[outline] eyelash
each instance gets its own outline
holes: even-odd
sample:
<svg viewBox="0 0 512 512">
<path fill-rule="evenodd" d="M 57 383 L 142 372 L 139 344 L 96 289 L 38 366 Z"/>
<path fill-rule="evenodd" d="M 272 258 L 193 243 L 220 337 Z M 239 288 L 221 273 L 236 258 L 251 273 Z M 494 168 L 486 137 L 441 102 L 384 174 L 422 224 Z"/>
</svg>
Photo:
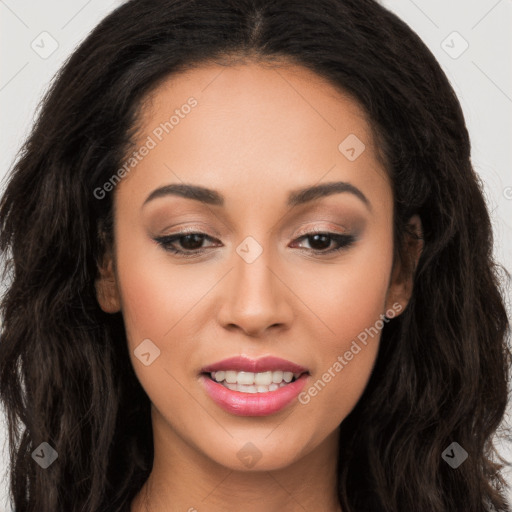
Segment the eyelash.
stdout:
<svg viewBox="0 0 512 512">
<path fill-rule="evenodd" d="M 159 237 L 154 239 L 163 249 L 180 257 L 189 258 L 198 256 L 206 252 L 206 248 L 191 250 L 184 250 L 176 249 L 172 244 L 185 236 L 198 235 L 206 238 L 202 240 L 208 239 L 215 240 L 211 237 L 202 232 L 182 232 L 171 235 Z M 304 249 L 309 252 L 321 256 L 341 252 L 349 248 L 356 240 L 356 236 L 327 232 L 311 232 L 300 236 L 297 240 L 306 239 L 318 235 L 327 236 L 339 245 L 333 249 L 326 250 Z"/>
</svg>

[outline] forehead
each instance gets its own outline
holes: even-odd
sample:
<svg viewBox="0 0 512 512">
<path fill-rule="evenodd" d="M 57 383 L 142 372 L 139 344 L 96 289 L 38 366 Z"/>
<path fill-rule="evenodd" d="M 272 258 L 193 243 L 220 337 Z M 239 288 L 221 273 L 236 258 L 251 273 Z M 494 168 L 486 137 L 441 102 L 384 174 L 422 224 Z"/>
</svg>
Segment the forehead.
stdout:
<svg viewBox="0 0 512 512">
<path fill-rule="evenodd" d="M 387 176 L 378 159 L 370 124 L 365 113 L 355 100 L 312 71 L 293 64 L 274 64 L 249 62 L 235 65 L 208 64 L 170 76 L 154 90 L 144 103 L 135 148 L 139 148 L 151 141 L 151 150 L 141 159 L 125 181 L 134 182 L 139 190 L 162 185 L 162 180 L 172 183 L 182 181 L 193 182 L 218 189 L 225 189 L 226 184 L 235 183 L 255 195 L 310 185 L 321 181 L 350 180 L 363 187 L 387 185 Z"/>
</svg>

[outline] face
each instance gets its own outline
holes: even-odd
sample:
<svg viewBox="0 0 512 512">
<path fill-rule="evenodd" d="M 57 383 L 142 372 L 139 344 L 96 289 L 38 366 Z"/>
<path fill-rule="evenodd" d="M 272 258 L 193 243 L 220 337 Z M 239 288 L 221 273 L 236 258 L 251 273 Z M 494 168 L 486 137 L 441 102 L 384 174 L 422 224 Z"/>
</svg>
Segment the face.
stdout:
<svg viewBox="0 0 512 512">
<path fill-rule="evenodd" d="M 390 182 L 378 157 L 368 122 L 357 103 L 308 70 L 291 64 L 275 68 L 252 63 L 221 67 L 211 64 L 170 78 L 158 88 L 146 104 L 137 146 L 138 158 L 114 190 L 114 248 L 97 283 L 98 299 L 104 311 L 122 311 L 133 368 L 152 403 L 153 428 L 171 445 L 185 444 L 191 452 L 228 468 L 249 470 L 244 453 L 258 458 L 255 470 L 281 469 L 334 440 L 340 424 L 356 405 L 367 383 L 376 358 L 382 326 L 405 307 L 408 295 L 399 267 L 393 265 L 393 200 Z"/>
</svg>

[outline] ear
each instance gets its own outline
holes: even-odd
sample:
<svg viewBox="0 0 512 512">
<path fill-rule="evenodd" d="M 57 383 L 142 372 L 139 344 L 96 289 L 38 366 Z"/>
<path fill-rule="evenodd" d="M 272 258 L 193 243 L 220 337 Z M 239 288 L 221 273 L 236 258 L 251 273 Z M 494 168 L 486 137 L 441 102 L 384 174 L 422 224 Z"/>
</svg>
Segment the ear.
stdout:
<svg viewBox="0 0 512 512">
<path fill-rule="evenodd" d="M 420 217 L 414 214 L 409 220 L 407 225 L 402 249 L 396 257 L 394 263 L 386 300 L 386 312 L 395 305 L 398 304 L 402 307 L 399 311 L 404 311 L 409 301 L 412 294 L 415 271 L 424 246 L 423 235 L 423 229 Z"/>
<path fill-rule="evenodd" d="M 120 297 L 114 268 L 113 257 L 110 251 L 104 256 L 102 263 L 98 267 L 99 272 L 95 282 L 96 296 L 99 304 L 102 310 L 107 313 L 116 313 L 121 310 Z"/>
</svg>

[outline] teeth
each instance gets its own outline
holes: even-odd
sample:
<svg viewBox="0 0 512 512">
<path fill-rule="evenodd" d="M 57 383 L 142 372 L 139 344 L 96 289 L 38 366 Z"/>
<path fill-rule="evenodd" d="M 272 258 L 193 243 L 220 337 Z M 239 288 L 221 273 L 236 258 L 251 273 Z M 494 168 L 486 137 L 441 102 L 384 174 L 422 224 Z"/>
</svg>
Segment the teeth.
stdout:
<svg viewBox="0 0 512 512">
<path fill-rule="evenodd" d="M 235 384 L 227 383 L 225 381 L 221 384 L 231 390 L 236 391 L 253 394 L 258 393 L 265 393 L 276 390 L 287 385 L 284 381 L 279 384 L 273 383 L 267 386 L 259 385 L 260 386 L 252 385 Z"/>
<path fill-rule="evenodd" d="M 226 370 L 228 371 L 221 371 L 211 372 L 211 378 L 217 382 L 222 384 L 229 389 L 242 392 L 253 393 L 274 391 L 292 381 L 294 377 L 298 378 L 300 374 L 287 371 L 270 371 L 255 373 L 249 372 Z"/>
<path fill-rule="evenodd" d="M 212 378 L 219 382 L 223 381 L 225 378 L 226 371 L 218 371 L 216 372 L 212 372 Z"/>
<path fill-rule="evenodd" d="M 244 385 L 251 386 L 254 384 L 255 380 L 255 374 L 251 372 L 238 372 L 237 377 L 237 383 L 240 384 Z"/>
<path fill-rule="evenodd" d="M 272 374 L 272 381 L 277 384 L 281 383 L 283 379 L 283 372 L 281 371 L 274 371 Z"/>
<path fill-rule="evenodd" d="M 233 384 L 237 382 L 237 372 L 233 371 L 226 371 L 225 374 L 225 379 L 227 383 L 229 383 Z"/>
<path fill-rule="evenodd" d="M 260 373 L 256 373 L 254 379 L 254 383 L 259 386 L 269 386 L 272 382 L 272 373 L 273 372 L 269 371 L 268 372 Z"/>
</svg>

